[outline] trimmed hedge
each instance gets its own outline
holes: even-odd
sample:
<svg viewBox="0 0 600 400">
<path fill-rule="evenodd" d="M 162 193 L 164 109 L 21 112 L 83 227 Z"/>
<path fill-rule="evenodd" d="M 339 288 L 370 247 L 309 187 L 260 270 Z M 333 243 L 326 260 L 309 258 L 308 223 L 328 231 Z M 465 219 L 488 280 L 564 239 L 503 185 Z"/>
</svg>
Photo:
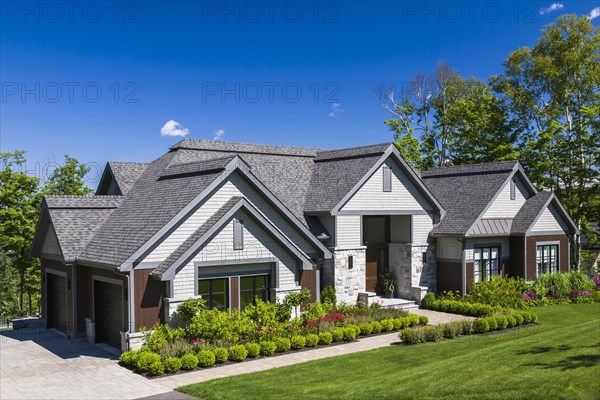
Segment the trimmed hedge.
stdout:
<svg viewBox="0 0 600 400">
<path fill-rule="evenodd" d="M 240 362 L 245 360 L 248 354 L 248 351 L 245 345 L 234 345 L 229 348 L 228 360 L 236 362 Z"/>
<path fill-rule="evenodd" d="M 304 336 L 298 335 L 293 335 L 291 339 L 291 348 L 295 350 L 303 349 L 306 345 L 306 339 Z"/>
<path fill-rule="evenodd" d="M 281 337 L 275 338 L 276 352 L 284 352 L 289 351 L 291 347 L 291 343 L 290 339 L 285 338 Z"/>
<path fill-rule="evenodd" d="M 181 361 L 182 365 L 181 368 L 184 370 L 191 370 L 197 367 L 199 362 L 199 361 L 196 355 L 192 354 L 186 354 L 181 357 Z"/>
<path fill-rule="evenodd" d="M 215 364 L 216 360 L 215 354 L 211 351 L 207 350 L 202 350 L 197 353 L 198 363 L 199 366 L 205 368 L 209 367 Z"/>
<path fill-rule="evenodd" d="M 253 358 L 257 357 L 260 353 L 261 348 L 259 343 L 246 343 L 247 355 L 247 357 Z"/>
<path fill-rule="evenodd" d="M 318 344 L 320 339 L 318 335 L 316 334 L 310 334 L 306 335 L 306 347 L 314 347 Z"/>
<path fill-rule="evenodd" d="M 423 308 L 444 312 L 466 315 L 476 317 L 483 317 L 488 316 L 496 312 L 502 311 L 501 306 L 493 306 L 485 304 L 475 303 L 470 303 L 458 300 L 437 300 L 432 293 L 427 300 L 428 301 L 423 300 L 422 305 Z"/>
<path fill-rule="evenodd" d="M 277 346 L 275 342 L 271 341 L 264 341 L 260 343 L 260 354 L 264 356 L 269 356 L 273 354 L 277 349 Z"/>
<path fill-rule="evenodd" d="M 227 361 L 229 356 L 228 350 L 224 348 L 215 348 L 213 351 L 215 358 L 216 363 L 223 363 Z"/>
<path fill-rule="evenodd" d="M 180 359 L 176 357 L 169 357 L 165 359 L 164 364 L 164 368 L 165 372 L 170 373 L 174 373 L 178 372 L 181 368 L 182 367 L 182 363 Z"/>
<path fill-rule="evenodd" d="M 333 337 L 332 339 L 332 334 L 329 332 L 320 332 L 318 336 L 319 336 L 319 343 L 323 345 L 328 345 L 332 343 Z"/>
</svg>

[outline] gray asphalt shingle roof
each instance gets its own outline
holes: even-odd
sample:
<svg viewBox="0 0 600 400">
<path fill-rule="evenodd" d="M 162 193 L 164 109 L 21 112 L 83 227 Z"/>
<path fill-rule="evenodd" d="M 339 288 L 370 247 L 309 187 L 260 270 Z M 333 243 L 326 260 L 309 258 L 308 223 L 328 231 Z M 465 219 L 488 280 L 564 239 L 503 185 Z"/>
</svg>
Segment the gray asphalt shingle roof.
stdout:
<svg viewBox="0 0 600 400">
<path fill-rule="evenodd" d="M 552 192 L 538 192 L 537 194 L 529 198 L 522 207 L 514 218 L 510 233 L 513 234 L 525 234 L 529 229 L 552 195 Z"/>
<path fill-rule="evenodd" d="M 421 172 L 421 177 L 424 183 L 446 210 L 446 214 L 431 232 L 435 235 L 465 235 L 470 228 L 492 200 L 513 171 L 517 161 L 444 167 Z"/>
<path fill-rule="evenodd" d="M 133 185 L 143 173 L 148 166 L 148 163 L 132 162 L 119 162 L 109 161 L 108 164 L 123 195 L 127 194 Z"/>
</svg>

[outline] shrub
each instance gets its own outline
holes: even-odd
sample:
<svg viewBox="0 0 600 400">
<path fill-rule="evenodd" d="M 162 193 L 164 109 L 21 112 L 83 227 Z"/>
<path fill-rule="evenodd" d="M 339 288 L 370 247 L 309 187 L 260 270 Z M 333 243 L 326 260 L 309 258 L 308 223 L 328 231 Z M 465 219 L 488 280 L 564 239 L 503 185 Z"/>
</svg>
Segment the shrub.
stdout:
<svg viewBox="0 0 600 400">
<path fill-rule="evenodd" d="M 197 353 L 198 363 L 198 365 L 203 368 L 206 368 L 211 366 L 215 364 L 216 360 L 215 353 L 209 350 L 202 350 Z"/>
<path fill-rule="evenodd" d="M 291 292 L 286 295 L 284 302 L 294 308 L 296 316 L 299 316 L 299 307 L 305 302 L 310 299 L 311 293 L 309 289 L 302 289 L 297 292 Z"/>
<path fill-rule="evenodd" d="M 488 322 L 484 319 L 476 319 L 473 324 L 473 329 L 475 333 L 484 333 L 489 331 L 489 326 Z"/>
<path fill-rule="evenodd" d="M 401 340 L 409 344 L 415 344 L 424 343 L 425 341 L 423 332 L 423 328 L 405 328 L 398 335 Z"/>
<path fill-rule="evenodd" d="M 283 352 L 289 351 L 291 347 L 291 344 L 290 339 L 281 337 L 279 337 L 275 339 L 276 351 L 280 353 Z"/>
<path fill-rule="evenodd" d="M 394 329 L 394 325 L 392 321 L 393 320 L 387 319 L 383 319 L 385 320 L 381 320 L 380 323 L 382 327 L 382 332 L 388 332 L 393 330 Z"/>
<path fill-rule="evenodd" d="M 473 322 L 471 321 L 462 321 L 458 322 L 460 323 L 462 330 L 462 335 L 471 335 L 473 332 Z"/>
<path fill-rule="evenodd" d="M 158 361 L 155 361 L 150 365 L 148 369 L 149 373 L 153 376 L 158 376 L 163 374 L 165 370 L 165 367 L 162 362 Z"/>
<path fill-rule="evenodd" d="M 415 314 L 410 314 L 407 316 L 409 320 L 409 326 L 414 326 L 419 324 L 419 316 Z"/>
<path fill-rule="evenodd" d="M 507 315 L 506 318 L 508 327 L 514 327 L 516 325 L 516 321 L 514 317 L 511 315 Z"/>
<path fill-rule="evenodd" d="M 466 300 L 471 303 L 482 303 L 493 306 L 499 306 L 505 308 L 515 308 L 522 307 L 523 299 L 523 295 L 528 291 L 529 287 L 523 278 L 503 277 L 492 276 L 490 280 L 481 281 L 473 284 L 469 294 L 466 296 Z"/>
<path fill-rule="evenodd" d="M 346 341 L 351 341 L 355 340 L 357 335 L 356 330 L 351 327 L 347 327 L 343 329 L 343 340 Z"/>
<path fill-rule="evenodd" d="M 372 329 L 372 333 L 380 333 L 382 329 L 382 327 L 381 323 L 377 321 L 372 321 L 374 322 L 371 322 Z"/>
<path fill-rule="evenodd" d="M 193 318 L 201 312 L 205 308 L 206 302 L 201 298 L 191 298 L 180 303 L 177 308 L 176 312 L 184 326 L 188 326 L 191 322 Z"/>
<path fill-rule="evenodd" d="M 325 304 L 330 304 L 335 305 L 336 303 L 336 292 L 333 286 L 331 285 L 327 285 L 321 292 L 321 302 Z"/>
<path fill-rule="evenodd" d="M 423 336 L 425 341 L 430 342 L 436 342 L 442 339 L 442 333 L 440 329 L 436 326 L 426 326 L 422 328 L 421 328 L 423 332 Z"/>
<path fill-rule="evenodd" d="M 455 321 L 455 322 L 446 323 L 441 326 L 442 330 L 442 334 L 444 338 L 452 339 L 456 337 L 462 335 L 462 325 L 459 321 Z"/>
<path fill-rule="evenodd" d="M 176 339 L 172 342 L 168 342 L 163 346 L 159 349 L 158 353 L 164 361 L 168 357 L 175 357 L 179 358 L 186 354 L 194 352 L 197 346 L 193 344 L 191 344 L 186 340 L 181 337 Z"/>
<path fill-rule="evenodd" d="M 393 326 L 393 330 L 400 330 L 403 326 L 403 318 L 394 318 L 392 319 L 391 319 Z"/>
<path fill-rule="evenodd" d="M 369 335 L 372 333 L 373 329 L 371 323 L 364 323 L 359 325 L 361 335 Z"/>
<path fill-rule="evenodd" d="M 517 326 L 523 325 L 524 321 L 524 319 L 521 313 L 519 312 L 515 312 L 517 313 L 513 313 L 512 315 L 516 322 L 515 326 L 516 325 Z"/>
<path fill-rule="evenodd" d="M 273 341 L 264 341 L 260 343 L 260 354 L 265 356 L 269 356 L 273 354 L 277 349 L 277 344 Z"/>
<path fill-rule="evenodd" d="M 343 340 L 344 333 L 344 329 L 342 328 L 334 328 L 331 332 L 333 342 L 338 342 L 342 340 Z"/>
<path fill-rule="evenodd" d="M 502 330 L 506 329 L 508 325 L 508 321 L 506 317 L 507 316 L 494 316 L 496 317 L 492 317 L 495 319 L 497 327 L 497 329 Z"/>
<path fill-rule="evenodd" d="M 333 337 L 332 339 L 332 334 L 329 332 L 320 332 L 318 336 L 319 336 L 319 343 L 324 345 L 328 345 L 332 343 Z"/>
<path fill-rule="evenodd" d="M 431 292 L 428 292 L 422 300 L 421 302 L 421 306 L 424 308 L 431 308 L 432 304 L 435 302 L 436 298 L 435 299 L 435 294 Z"/>
<path fill-rule="evenodd" d="M 140 354 L 137 361 L 137 367 L 140 371 L 145 372 L 149 371 L 152 364 L 156 362 L 160 362 L 161 360 L 159 355 L 155 353 L 146 351 L 141 353 Z"/>
<path fill-rule="evenodd" d="M 306 339 L 304 336 L 298 335 L 293 335 L 291 339 L 291 348 L 295 350 L 301 349 L 305 347 L 306 345 Z"/>
<path fill-rule="evenodd" d="M 418 324 L 424 326 L 428 324 L 429 322 L 428 317 L 426 316 L 421 315 L 417 318 L 419 318 L 419 320 Z"/>
<path fill-rule="evenodd" d="M 538 315 L 532 312 L 529 312 L 530 319 L 530 323 L 536 323 L 538 318 L 537 316 Z"/>
<path fill-rule="evenodd" d="M 184 370 L 191 370 L 197 367 L 199 362 L 199 361 L 196 355 L 192 354 L 187 354 L 181 357 L 181 368 Z"/>
<path fill-rule="evenodd" d="M 196 339 L 201 339 L 213 342 L 227 341 L 233 343 L 237 343 L 241 335 L 245 333 L 249 328 L 250 322 L 246 312 L 252 305 L 248 305 L 242 314 L 238 313 L 230 313 L 226 311 L 220 311 L 216 309 L 210 310 L 203 310 L 196 316 L 192 318 L 192 321 L 188 328 L 188 332 L 189 338 Z M 273 304 L 273 318 L 274 320 L 275 307 Z"/>
<path fill-rule="evenodd" d="M 315 347 L 319 342 L 319 336 L 316 334 L 309 334 L 305 336 L 306 342 L 306 347 Z"/>
<path fill-rule="evenodd" d="M 215 362 L 221 364 L 219 363 L 223 363 L 227 361 L 229 356 L 228 351 L 228 350 L 224 348 L 218 347 L 213 350 L 215 357 Z"/>
<path fill-rule="evenodd" d="M 182 367 L 182 363 L 180 359 L 175 357 L 170 357 L 164 360 L 164 370 L 168 373 L 174 373 L 178 372 L 181 368 Z"/>
<path fill-rule="evenodd" d="M 523 311 L 519 313 L 522 317 L 523 319 L 523 324 L 529 324 L 531 321 L 530 313 L 526 311 Z"/>
<path fill-rule="evenodd" d="M 228 359 L 235 362 L 240 362 L 245 360 L 248 354 L 248 351 L 244 345 L 234 345 L 229 348 L 228 355 Z"/>
<path fill-rule="evenodd" d="M 260 353 L 261 348 L 260 344 L 256 343 L 248 342 L 250 343 L 246 343 L 247 355 L 248 357 L 253 358 L 257 357 Z"/>
<path fill-rule="evenodd" d="M 119 360 L 122 365 L 129 367 L 135 367 L 137 366 L 137 362 L 140 355 L 140 352 L 134 350 L 130 350 L 125 352 L 120 355 Z"/>
<path fill-rule="evenodd" d="M 157 324 L 153 327 L 151 332 L 146 332 L 144 333 L 147 348 L 153 352 L 160 353 L 163 348 L 169 343 L 172 343 L 179 339 L 183 337 L 185 332 L 183 328 L 178 328 L 174 329 L 165 324 Z"/>
<path fill-rule="evenodd" d="M 303 322 L 311 320 L 317 320 L 322 317 L 326 316 L 326 312 L 324 308 L 322 303 L 316 302 L 314 303 L 310 303 L 306 310 L 302 314 L 302 318 Z"/>
<path fill-rule="evenodd" d="M 539 275 L 537 280 L 534 286 L 534 289 L 537 294 L 546 295 L 546 294 L 554 296 L 561 295 L 567 296 L 571 291 L 571 283 L 568 274 L 562 273 L 553 273 L 543 274 Z"/>
<path fill-rule="evenodd" d="M 489 330 L 497 330 L 498 328 L 498 326 L 496 318 L 492 316 L 493 317 L 489 317 L 485 318 L 488 323 L 489 327 Z"/>
</svg>

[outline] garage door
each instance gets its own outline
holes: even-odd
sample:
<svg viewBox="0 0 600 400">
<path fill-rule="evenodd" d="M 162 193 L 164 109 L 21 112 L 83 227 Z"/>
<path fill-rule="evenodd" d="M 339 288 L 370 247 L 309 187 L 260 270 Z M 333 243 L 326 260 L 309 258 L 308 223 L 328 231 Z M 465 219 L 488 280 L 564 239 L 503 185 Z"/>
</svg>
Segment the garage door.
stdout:
<svg viewBox="0 0 600 400">
<path fill-rule="evenodd" d="M 121 345 L 120 333 L 123 329 L 123 301 L 122 286 L 102 281 L 94 280 L 94 287 L 95 331 L 96 337 L 96 342 L 104 342 L 120 349 Z"/>
<path fill-rule="evenodd" d="M 54 328 L 66 332 L 67 330 L 67 281 L 66 277 L 50 273 L 46 273 L 46 280 L 47 318 L 47 324 L 48 328 Z"/>
</svg>

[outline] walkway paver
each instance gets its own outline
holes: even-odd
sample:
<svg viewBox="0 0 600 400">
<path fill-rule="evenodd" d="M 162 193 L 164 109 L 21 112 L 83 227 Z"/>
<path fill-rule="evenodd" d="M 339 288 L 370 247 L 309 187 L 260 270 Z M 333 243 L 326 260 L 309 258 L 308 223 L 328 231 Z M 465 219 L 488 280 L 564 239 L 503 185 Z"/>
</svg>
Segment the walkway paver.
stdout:
<svg viewBox="0 0 600 400">
<path fill-rule="evenodd" d="M 476 318 L 472 317 L 447 313 L 425 309 L 412 309 L 408 311 L 414 314 L 427 316 L 429 320 L 429 324 L 434 325 L 456 321 L 467 320 L 473 320 Z"/>
<path fill-rule="evenodd" d="M 14 331 L 0 333 L 0 399 L 134 399 L 153 395 L 169 393 L 171 391 L 155 381 L 145 378 L 117 365 L 117 357 L 98 346 L 85 342 L 77 342 L 69 341 L 51 330 L 39 329 L 25 329 Z"/>
</svg>

